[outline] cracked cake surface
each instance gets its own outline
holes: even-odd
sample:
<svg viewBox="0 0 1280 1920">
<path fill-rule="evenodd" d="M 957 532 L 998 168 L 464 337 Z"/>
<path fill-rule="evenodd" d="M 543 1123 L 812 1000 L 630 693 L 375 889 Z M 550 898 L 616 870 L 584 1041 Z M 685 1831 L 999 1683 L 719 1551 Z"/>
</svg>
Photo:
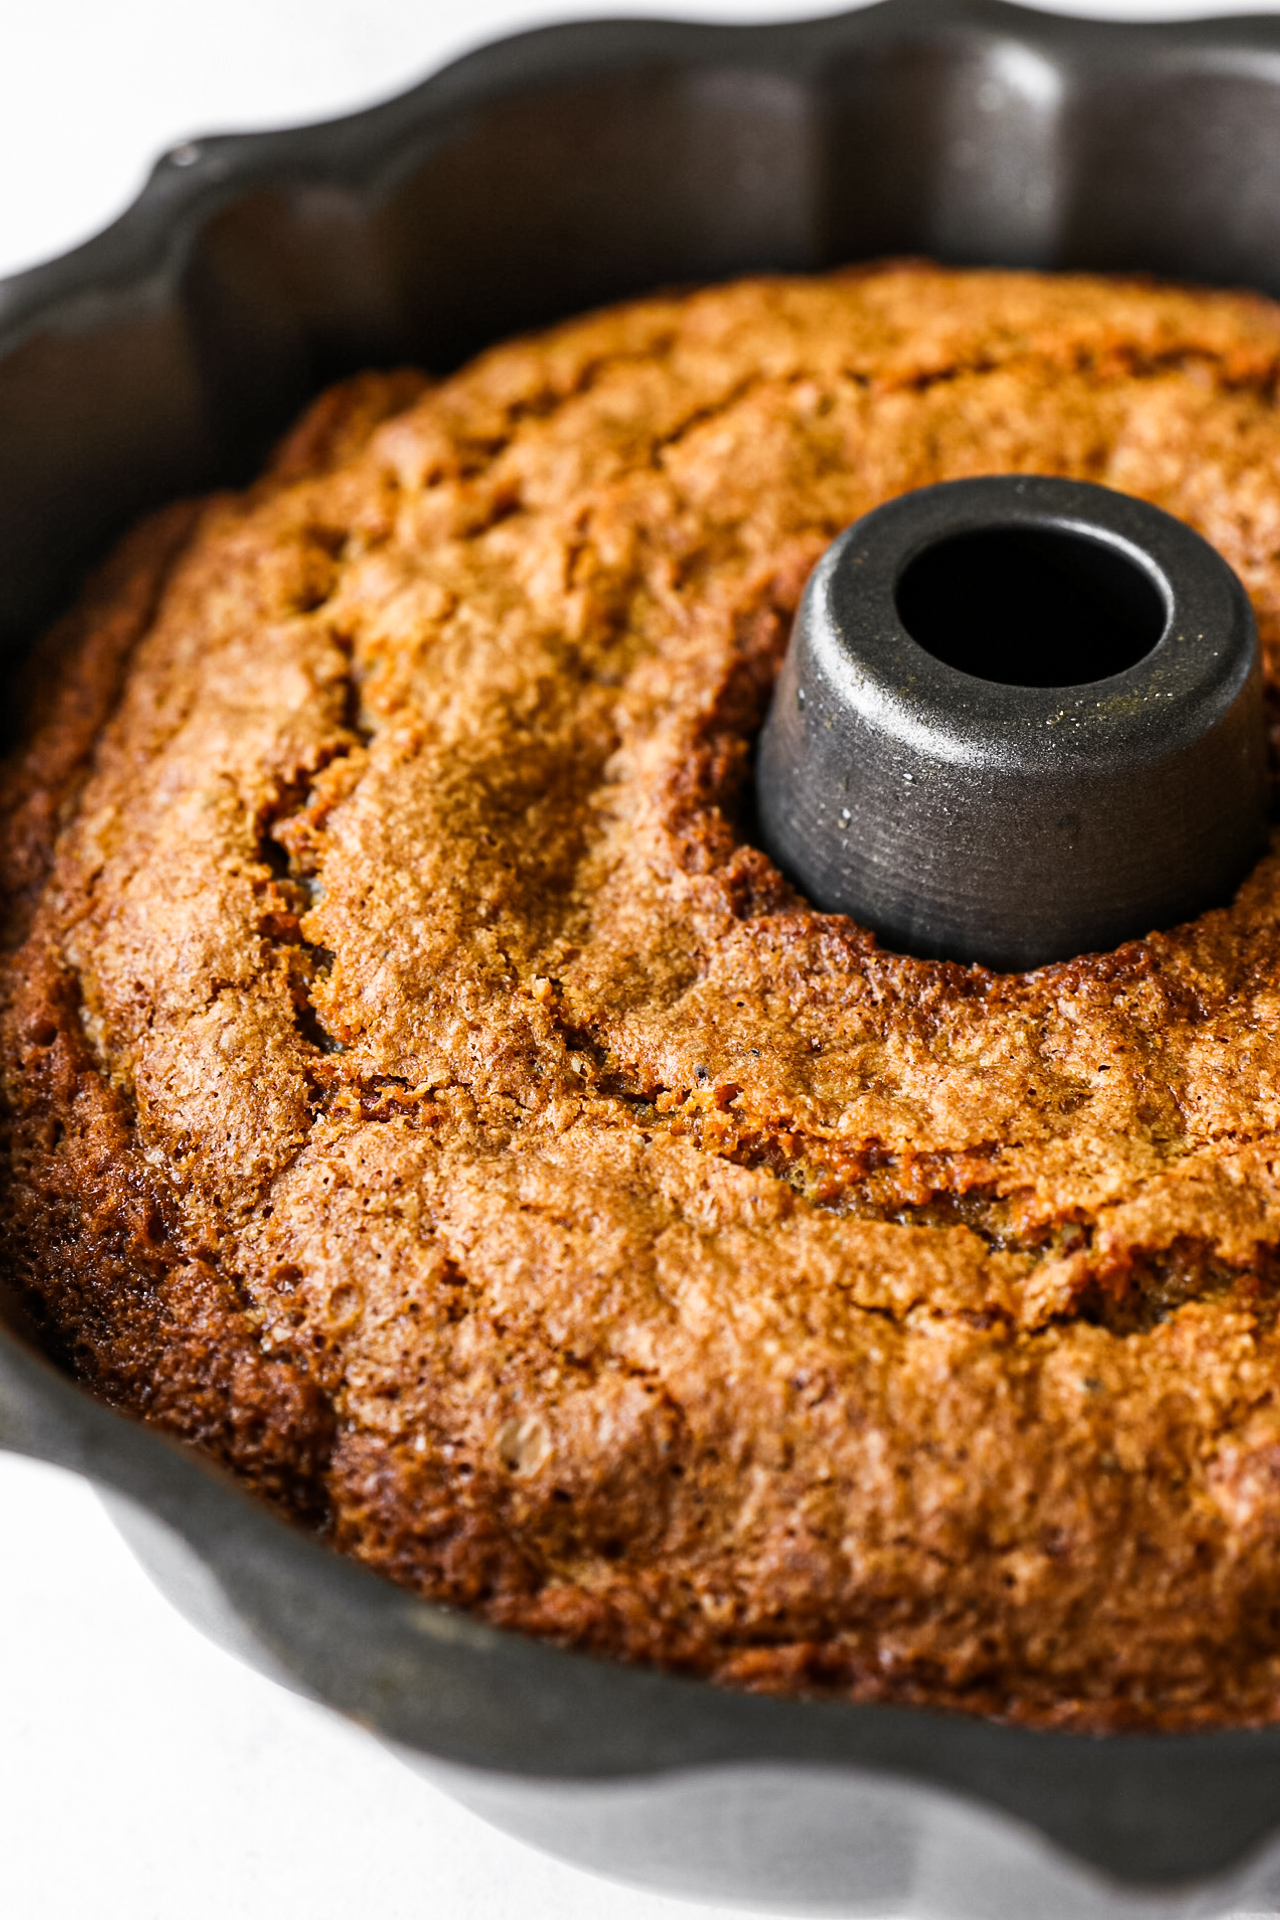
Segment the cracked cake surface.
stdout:
<svg viewBox="0 0 1280 1920">
<path fill-rule="evenodd" d="M 813 912 L 752 843 L 750 759 L 805 576 L 832 538 L 867 509 L 916 485 L 996 471 L 1074 475 L 1147 498 L 1200 530 L 1236 569 L 1253 598 L 1271 686 L 1280 663 L 1280 312 L 1258 298 L 1084 278 L 949 271 L 911 264 L 653 298 L 498 348 L 450 379 L 367 374 L 321 398 L 248 493 L 172 507 L 130 535 L 42 648 L 26 742 L 3 772 L 0 1213 L 6 1274 L 54 1352 L 97 1392 L 206 1450 L 326 1538 L 406 1586 L 565 1643 L 753 1687 L 929 1702 L 1078 1728 L 1215 1724 L 1280 1718 L 1280 865 L 1265 857 L 1230 908 L 1106 953 L 1016 976 L 891 954 L 848 919 Z"/>
</svg>

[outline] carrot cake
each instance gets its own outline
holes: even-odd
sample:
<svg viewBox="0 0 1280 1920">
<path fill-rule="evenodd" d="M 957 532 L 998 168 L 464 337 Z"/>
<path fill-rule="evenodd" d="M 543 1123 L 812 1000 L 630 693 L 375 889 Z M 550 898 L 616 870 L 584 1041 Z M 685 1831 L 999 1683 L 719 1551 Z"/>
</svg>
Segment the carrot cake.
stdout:
<svg viewBox="0 0 1280 1920">
<path fill-rule="evenodd" d="M 1079 476 L 1150 500 L 1202 532 L 1251 593 L 1273 690 L 1280 666 L 1280 311 L 1259 298 L 1129 282 L 893 265 L 821 278 L 770 278 L 642 301 L 500 347 L 445 381 L 370 373 L 323 396 L 249 491 L 170 508 L 129 536 L 42 648 L 26 739 L 0 784 L 6 945 L 0 960 L 0 1233 L 5 1273 L 52 1351 L 95 1393 L 199 1447 L 339 1548 L 411 1589 L 562 1643 L 752 1688 L 931 1703 L 1082 1730 L 1280 1719 L 1280 862 L 1264 857 L 1229 910 L 1021 976 L 890 953 L 849 919 L 815 912 L 754 844 L 751 757 L 808 570 L 844 526 L 907 488 L 992 471 Z"/>
</svg>

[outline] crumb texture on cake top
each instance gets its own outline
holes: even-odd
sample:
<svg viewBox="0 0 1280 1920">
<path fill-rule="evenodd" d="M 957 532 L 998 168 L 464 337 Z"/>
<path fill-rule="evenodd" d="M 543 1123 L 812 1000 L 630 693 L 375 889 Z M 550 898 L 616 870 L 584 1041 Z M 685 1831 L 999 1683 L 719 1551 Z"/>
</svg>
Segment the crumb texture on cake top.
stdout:
<svg viewBox="0 0 1280 1920">
<path fill-rule="evenodd" d="M 1081 477 L 1149 499 L 1205 534 L 1250 590 L 1273 688 L 1280 665 L 1280 313 L 1261 299 L 1098 280 L 900 266 L 647 300 L 496 349 L 451 379 L 365 375 L 320 400 L 255 488 L 163 514 L 130 538 L 47 645 L 52 666 L 27 742 L 0 782 L 8 940 L 0 965 L 4 1234 L 11 1271 L 55 1351 L 98 1391 L 207 1449 L 353 1554 L 408 1586 L 569 1643 L 751 1686 L 935 1702 L 1066 1726 L 1189 1725 L 1280 1717 L 1280 867 L 1266 857 L 1230 908 L 1108 953 L 1014 976 L 889 954 L 848 919 L 813 912 L 751 842 L 750 758 L 805 576 L 834 535 L 881 500 L 930 482 L 1010 470 Z"/>
</svg>

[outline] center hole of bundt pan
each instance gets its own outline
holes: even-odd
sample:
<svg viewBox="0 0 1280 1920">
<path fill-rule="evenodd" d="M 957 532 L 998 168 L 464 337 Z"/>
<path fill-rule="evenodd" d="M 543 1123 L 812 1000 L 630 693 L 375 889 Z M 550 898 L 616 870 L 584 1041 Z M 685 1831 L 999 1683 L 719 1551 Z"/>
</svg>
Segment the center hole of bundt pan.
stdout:
<svg viewBox="0 0 1280 1920">
<path fill-rule="evenodd" d="M 902 496 L 868 514 L 833 542 L 806 587 L 759 748 L 756 793 L 764 845 L 816 907 L 853 916 L 897 951 L 1019 970 L 1114 946 L 1225 903 L 1266 845 L 1268 792 L 1261 672 L 1253 614 L 1239 579 L 1196 532 L 1151 505 L 1088 483 L 1015 475 L 945 483 Z"/>
<path fill-rule="evenodd" d="M 896 586 L 896 608 L 906 632 L 931 656 L 960 672 L 1004 685 L 1063 688 L 1108 678 L 1138 664 L 1161 640 L 1168 608 L 1154 578 L 1127 554 L 1074 531 L 1018 526 L 974 530 L 931 543 L 909 561 Z"/>
</svg>

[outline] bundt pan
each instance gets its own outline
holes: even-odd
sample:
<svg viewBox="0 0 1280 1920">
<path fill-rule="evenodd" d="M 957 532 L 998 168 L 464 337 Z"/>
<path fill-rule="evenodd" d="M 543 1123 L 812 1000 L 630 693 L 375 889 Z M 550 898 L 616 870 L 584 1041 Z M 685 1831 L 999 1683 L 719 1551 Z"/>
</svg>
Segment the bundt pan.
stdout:
<svg viewBox="0 0 1280 1920">
<path fill-rule="evenodd" d="M 840 19 L 752 29 L 627 22 L 549 28 L 484 48 L 383 107 L 316 128 L 192 143 L 163 158 L 137 204 L 111 229 L 71 255 L 0 285 L 0 620 L 6 673 L 19 669 L 25 640 L 68 600 L 82 571 L 135 515 L 169 496 L 243 478 L 309 393 L 358 366 L 410 359 L 441 370 L 509 333 L 652 287 L 767 268 L 808 270 L 893 252 L 1047 268 L 1126 269 L 1280 291 L 1280 18 L 1134 27 L 1070 20 L 982 0 L 892 0 Z M 414 1599 L 295 1531 L 194 1456 L 90 1399 L 39 1356 L 11 1313 L 0 1331 L 0 1444 L 91 1476 L 158 1583 L 194 1621 L 267 1674 L 355 1719 L 484 1816 L 567 1859 L 666 1892 L 793 1912 L 981 1919 L 1223 1914 L 1280 1907 L 1280 1730 L 1086 1739 L 919 1711 L 764 1699 L 565 1653 Z"/>
</svg>

